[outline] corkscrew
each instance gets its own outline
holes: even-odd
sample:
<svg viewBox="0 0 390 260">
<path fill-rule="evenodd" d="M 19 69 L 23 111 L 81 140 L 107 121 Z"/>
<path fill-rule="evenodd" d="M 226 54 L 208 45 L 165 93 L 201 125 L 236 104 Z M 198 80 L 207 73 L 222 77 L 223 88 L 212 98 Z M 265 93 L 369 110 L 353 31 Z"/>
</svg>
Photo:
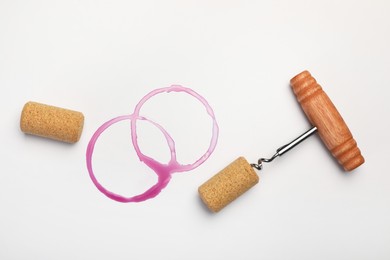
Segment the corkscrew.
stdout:
<svg viewBox="0 0 390 260">
<path fill-rule="evenodd" d="M 278 148 L 273 156 L 269 158 L 261 158 L 255 163 L 249 164 L 244 157 L 240 157 L 199 187 L 198 190 L 201 198 L 211 211 L 217 212 L 258 183 L 259 177 L 253 169 L 262 170 L 264 163 L 269 163 L 278 157 L 286 153 L 303 141 L 312 135 L 317 132 L 327 148 L 336 159 L 345 171 L 352 171 L 364 163 L 364 159 L 359 148 L 348 127 L 332 102 L 322 88 L 308 71 L 304 71 L 291 79 L 290 83 L 293 91 L 297 99 L 308 119 L 313 127 L 289 143 Z"/>
</svg>

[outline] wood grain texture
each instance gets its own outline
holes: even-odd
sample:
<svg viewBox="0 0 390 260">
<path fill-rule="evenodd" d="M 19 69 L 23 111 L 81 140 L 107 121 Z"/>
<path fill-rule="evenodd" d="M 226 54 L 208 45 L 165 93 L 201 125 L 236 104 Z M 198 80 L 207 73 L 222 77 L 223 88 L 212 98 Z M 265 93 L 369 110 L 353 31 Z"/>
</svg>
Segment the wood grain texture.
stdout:
<svg viewBox="0 0 390 260">
<path fill-rule="evenodd" d="M 290 82 L 297 99 L 312 125 L 317 127 L 319 135 L 322 140 L 333 155 L 343 167 L 347 171 L 351 171 L 364 163 L 364 159 L 359 148 L 348 127 L 332 102 L 322 88 L 311 75 L 308 71 L 304 71 L 292 78 Z"/>
</svg>

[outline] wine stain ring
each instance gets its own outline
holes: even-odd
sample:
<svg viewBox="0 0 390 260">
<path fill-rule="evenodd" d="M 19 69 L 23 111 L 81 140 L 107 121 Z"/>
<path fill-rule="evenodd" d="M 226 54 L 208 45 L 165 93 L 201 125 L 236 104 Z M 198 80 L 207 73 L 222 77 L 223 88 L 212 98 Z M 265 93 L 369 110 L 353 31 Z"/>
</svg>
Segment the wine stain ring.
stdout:
<svg viewBox="0 0 390 260">
<path fill-rule="evenodd" d="M 139 202 L 153 198 L 159 194 L 168 184 L 173 173 L 178 172 L 183 172 L 193 170 L 205 162 L 214 151 L 217 143 L 219 130 L 213 110 L 206 100 L 196 92 L 191 89 L 176 85 L 170 87 L 155 89 L 142 98 L 135 108 L 133 114 L 120 116 L 112 119 L 108 121 L 98 128 L 91 138 L 87 147 L 86 158 L 87 168 L 92 181 L 99 191 L 111 199 L 121 202 Z M 213 129 L 209 147 L 205 153 L 198 159 L 194 163 L 183 165 L 178 162 L 176 158 L 175 142 L 166 130 L 162 126 L 155 122 L 139 115 L 141 107 L 152 97 L 156 95 L 164 92 L 168 93 L 173 92 L 184 92 L 194 97 L 204 105 L 208 114 L 212 118 L 213 124 Z M 123 120 L 130 120 L 131 137 L 133 146 L 140 160 L 157 174 L 158 178 L 158 182 L 143 193 L 132 197 L 125 197 L 108 190 L 99 182 L 94 174 L 92 164 L 92 157 L 96 142 L 101 134 L 112 125 Z M 166 164 L 161 163 L 142 153 L 138 145 L 136 125 L 137 120 L 144 120 L 156 126 L 163 134 L 169 147 L 171 156 L 170 161 Z"/>
</svg>

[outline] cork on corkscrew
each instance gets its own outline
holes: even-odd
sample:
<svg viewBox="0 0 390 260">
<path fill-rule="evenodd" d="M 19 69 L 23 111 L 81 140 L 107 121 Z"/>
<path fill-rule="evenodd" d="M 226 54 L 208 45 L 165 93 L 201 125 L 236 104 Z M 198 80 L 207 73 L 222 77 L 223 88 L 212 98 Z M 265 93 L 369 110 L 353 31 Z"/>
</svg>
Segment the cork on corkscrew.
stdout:
<svg viewBox="0 0 390 260">
<path fill-rule="evenodd" d="M 307 116 L 313 127 L 289 143 L 278 148 L 275 154 L 270 158 L 260 158 L 257 163 L 250 164 L 242 157 L 237 159 L 198 188 L 201 199 L 212 212 L 217 212 L 258 183 L 258 178 L 252 168 L 262 171 L 263 163 L 270 163 L 276 158 L 281 156 L 318 131 L 320 137 L 333 156 L 336 158 L 346 171 L 352 171 L 364 163 L 364 159 L 359 148 L 348 127 L 332 102 L 322 88 L 308 71 L 304 71 L 291 79 L 290 83 L 294 93 L 304 112 Z"/>
</svg>

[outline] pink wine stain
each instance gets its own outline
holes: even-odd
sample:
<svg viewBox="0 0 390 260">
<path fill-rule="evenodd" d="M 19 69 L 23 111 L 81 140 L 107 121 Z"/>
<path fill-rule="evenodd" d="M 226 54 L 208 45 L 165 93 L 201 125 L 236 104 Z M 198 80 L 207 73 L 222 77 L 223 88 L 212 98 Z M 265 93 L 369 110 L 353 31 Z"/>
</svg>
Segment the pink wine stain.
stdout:
<svg viewBox="0 0 390 260">
<path fill-rule="evenodd" d="M 93 135 L 87 147 L 86 158 L 87 168 L 92 181 L 99 191 L 108 197 L 119 202 L 139 202 L 156 197 L 168 184 L 173 173 L 189 171 L 198 167 L 206 161 L 213 152 L 217 143 L 219 130 L 213 110 L 206 100 L 194 90 L 177 85 L 174 85 L 170 87 L 157 89 L 152 91 L 142 98 L 135 108 L 133 114 L 120 116 L 112 119 L 101 125 Z M 163 92 L 169 93 L 172 92 L 183 92 L 188 94 L 199 100 L 205 107 L 208 114 L 212 119 L 213 123 L 212 134 L 209 147 L 205 153 L 198 159 L 194 163 L 183 165 L 178 162 L 176 158 L 175 142 L 166 130 L 159 124 L 139 115 L 141 107 L 152 97 Z M 92 161 L 92 156 L 96 142 L 101 134 L 112 125 L 123 120 L 130 120 L 131 137 L 133 146 L 139 159 L 156 173 L 158 177 L 158 182 L 142 194 L 131 197 L 125 197 L 108 190 L 98 181 L 93 172 Z M 139 119 L 149 122 L 161 131 L 165 138 L 170 150 L 170 160 L 167 164 L 163 164 L 142 153 L 138 145 L 137 136 L 136 123 Z"/>
</svg>

